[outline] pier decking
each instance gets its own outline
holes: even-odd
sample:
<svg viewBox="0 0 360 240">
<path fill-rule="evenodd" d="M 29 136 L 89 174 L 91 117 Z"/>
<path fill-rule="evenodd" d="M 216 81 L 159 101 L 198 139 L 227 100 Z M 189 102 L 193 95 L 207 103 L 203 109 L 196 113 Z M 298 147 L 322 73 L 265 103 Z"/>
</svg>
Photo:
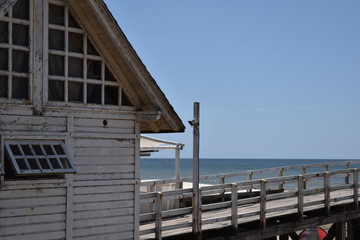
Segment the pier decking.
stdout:
<svg viewBox="0 0 360 240">
<path fill-rule="evenodd" d="M 345 239 L 345 222 L 348 222 L 347 227 L 348 239 L 356 239 L 351 237 L 360 235 L 360 227 L 353 227 L 359 223 L 360 215 L 358 186 L 359 188 L 358 168 L 360 161 L 353 161 L 349 162 L 332 162 L 328 163 L 274 168 L 230 174 L 202 177 L 201 180 L 220 179 L 220 184 L 200 187 L 201 204 L 199 208 L 193 208 L 191 204 L 193 189 L 178 189 L 160 192 L 145 193 L 141 195 L 141 203 L 153 203 L 153 210 L 149 212 L 140 214 L 140 233 L 141 239 L 260 239 L 265 239 L 279 236 L 283 239 L 297 239 L 296 231 L 325 224 L 336 223 L 333 229 L 337 239 Z M 247 176 L 246 180 L 233 183 L 226 183 L 225 178 Z M 278 176 L 257 180 L 257 176 L 266 173 L 273 172 Z M 173 201 L 178 203 L 176 207 L 168 209 L 164 207 L 166 201 Z M 153 184 L 167 183 L 168 181 L 160 181 L 143 183 L 157 188 Z M 320 168 L 324 171 L 307 173 L 312 168 Z M 199 211 L 201 214 L 193 214 L 193 211 Z M 195 220 L 193 216 L 201 216 Z M 293 175 L 286 175 L 287 171 Z M 193 226 L 197 222 L 200 226 Z M 194 229 L 201 229 L 195 233 Z"/>
</svg>

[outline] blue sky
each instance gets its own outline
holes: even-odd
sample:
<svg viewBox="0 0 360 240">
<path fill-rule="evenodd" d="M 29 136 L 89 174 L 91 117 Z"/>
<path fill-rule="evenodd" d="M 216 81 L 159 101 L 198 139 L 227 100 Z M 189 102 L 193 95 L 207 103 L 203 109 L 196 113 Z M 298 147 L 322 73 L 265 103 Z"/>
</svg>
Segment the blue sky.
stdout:
<svg viewBox="0 0 360 240">
<path fill-rule="evenodd" d="M 312 1 L 308 0 L 298 1 L 275 0 L 271 1 L 219 0 L 184 0 L 180 1 L 158 0 L 104 0 L 134 48 L 187 127 L 186 133 L 150 135 L 154 137 L 181 142 L 186 145 L 181 157 L 192 157 L 192 128 L 187 122 L 193 118 L 193 102 L 200 102 L 200 158 L 283 158 L 360 159 L 360 153 L 360 1 L 350 0 L 344 1 L 324 0 Z M 174 157 L 172 151 L 153 154 L 153 157 Z"/>
</svg>

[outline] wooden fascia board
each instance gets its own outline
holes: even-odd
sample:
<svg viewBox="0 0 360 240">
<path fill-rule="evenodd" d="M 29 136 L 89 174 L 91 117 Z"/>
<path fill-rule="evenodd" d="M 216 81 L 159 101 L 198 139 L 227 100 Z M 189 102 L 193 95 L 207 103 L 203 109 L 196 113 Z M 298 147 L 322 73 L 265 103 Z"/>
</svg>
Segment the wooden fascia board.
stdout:
<svg viewBox="0 0 360 240">
<path fill-rule="evenodd" d="M 158 86 L 155 81 L 151 76 L 122 31 L 113 17 L 107 8 L 103 1 L 97 0 L 87 0 L 92 8 L 94 12 L 100 20 L 111 39 L 136 77 L 136 78 L 151 100 L 155 106 L 162 111 L 162 116 L 173 131 L 184 131 L 185 127 L 180 119 L 169 103 L 164 94 Z M 126 41 L 119 41 L 120 38 Z"/>
<path fill-rule="evenodd" d="M 18 1 L 16 0 L 0 0 L 0 17 L 3 17 L 9 9 L 11 7 Z"/>
</svg>

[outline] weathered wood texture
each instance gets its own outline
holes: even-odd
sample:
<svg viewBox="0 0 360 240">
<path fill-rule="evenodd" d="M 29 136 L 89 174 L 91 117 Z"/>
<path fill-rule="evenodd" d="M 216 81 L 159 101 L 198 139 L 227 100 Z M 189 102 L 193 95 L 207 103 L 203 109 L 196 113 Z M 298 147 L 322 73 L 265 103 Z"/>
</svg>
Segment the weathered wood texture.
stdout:
<svg viewBox="0 0 360 240">
<path fill-rule="evenodd" d="M 33 140 L 62 140 L 66 142 L 75 164 L 77 171 L 71 178 L 60 179 L 16 181 L 4 180 L 1 186 L 0 199 L 0 239 L 7 239 L 69 239 L 134 239 L 135 230 L 135 185 L 138 181 L 135 177 L 135 142 L 138 138 L 135 133 L 135 114 L 127 112 L 123 113 L 102 111 L 95 111 L 91 113 L 87 111 L 78 111 L 74 113 L 70 111 L 44 111 L 42 116 L 34 116 L 31 109 L 23 108 L 15 109 L 0 109 L 0 132 L 2 141 L 19 139 Z"/>
<path fill-rule="evenodd" d="M 278 222 L 282 223 L 285 218 L 288 224 L 292 222 L 294 226 L 277 230 L 277 235 L 287 234 L 301 229 L 297 226 L 306 227 L 321 225 L 328 219 L 338 217 L 332 221 L 347 221 L 349 216 L 359 217 L 358 206 L 357 173 L 359 169 L 344 169 L 328 172 L 313 173 L 300 176 L 285 176 L 263 180 L 254 180 L 235 183 L 237 188 L 232 184 L 226 184 L 202 187 L 200 192 L 202 199 L 210 199 L 225 193 L 223 200 L 203 202 L 200 207 L 201 211 L 200 221 L 203 232 L 215 229 L 220 229 L 233 226 L 238 223 L 240 235 L 249 239 L 262 239 L 258 236 L 272 237 L 268 229 Z M 142 224 L 141 230 L 142 240 L 156 237 L 181 236 L 186 232 L 191 233 L 192 216 L 191 218 L 192 207 L 166 210 L 153 213 L 145 213 L 141 215 Z M 162 192 L 161 202 L 171 199 L 189 198 L 189 189 L 174 190 Z M 247 237 L 243 226 L 252 222 L 257 230 L 252 236 L 250 231 Z M 150 193 L 142 195 L 141 202 L 148 202 L 151 198 L 158 205 L 156 195 Z M 291 184 L 293 188 L 275 193 L 271 193 L 271 189 L 278 189 L 280 183 L 285 185 Z M 253 196 L 242 198 L 240 190 L 248 190 L 250 185 L 255 191 Z M 311 211 L 322 210 L 315 215 L 315 219 L 308 223 Z M 163 216 L 160 223 L 155 223 L 155 216 Z M 236 208 L 234 208 L 234 196 L 236 196 Z M 303 189 L 305 180 L 308 188 Z M 228 194 L 233 198 L 224 198 Z M 302 222 L 308 224 L 303 226 Z M 325 218 L 318 218 L 320 215 Z M 160 221 L 157 217 L 156 221 Z"/>
</svg>

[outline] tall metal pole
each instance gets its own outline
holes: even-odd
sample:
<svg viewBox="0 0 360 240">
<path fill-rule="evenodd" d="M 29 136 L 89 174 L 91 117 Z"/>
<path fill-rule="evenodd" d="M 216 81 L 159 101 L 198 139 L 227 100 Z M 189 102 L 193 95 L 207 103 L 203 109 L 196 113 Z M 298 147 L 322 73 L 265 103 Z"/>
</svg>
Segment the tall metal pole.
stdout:
<svg viewBox="0 0 360 240">
<path fill-rule="evenodd" d="M 193 214 L 193 222 L 192 229 L 193 233 L 197 234 L 201 234 L 201 212 L 200 208 L 201 203 L 199 185 L 199 119 L 200 105 L 198 102 L 194 102 L 194 119 L 189 123 L 192 125 L 193 129 L 193 196 L 192 200 Z"/>
</svg>

